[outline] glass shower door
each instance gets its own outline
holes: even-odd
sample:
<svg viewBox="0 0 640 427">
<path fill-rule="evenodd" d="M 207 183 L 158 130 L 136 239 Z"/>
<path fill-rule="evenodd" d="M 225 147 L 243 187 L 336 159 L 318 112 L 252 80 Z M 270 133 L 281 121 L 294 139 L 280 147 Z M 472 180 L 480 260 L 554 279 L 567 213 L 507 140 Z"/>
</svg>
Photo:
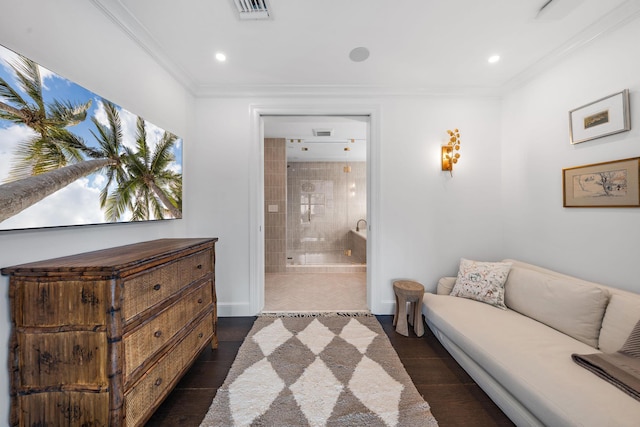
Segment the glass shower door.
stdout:
<svg viewBox="0 0 640 427">
<path fill-rule="evenodd" d="M 343 262 L 346 248 L 347 216 L 347 182 L 343 168 L 344 164 L 336 162 L 291 162 L 288 171 L 288 198 L 294 205 L 288 211 L 291 216 L 287 221 L 287 255 L 289 263 L 311 265 L 334 264 Z"/>
</svg>

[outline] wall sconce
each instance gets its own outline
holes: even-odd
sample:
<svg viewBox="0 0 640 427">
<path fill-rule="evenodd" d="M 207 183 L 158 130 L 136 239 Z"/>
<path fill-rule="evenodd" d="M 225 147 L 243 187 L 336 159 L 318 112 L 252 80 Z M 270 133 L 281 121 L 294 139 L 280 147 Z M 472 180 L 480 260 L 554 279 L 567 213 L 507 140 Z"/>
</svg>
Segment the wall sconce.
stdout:
<svg viewBox="0 0 640 427">
<path fill-rule="evenodd" d="M 461 154 L 454 152 L 460 150 L 460 134 L 457 128 L 452 131 L 450 130 L 446 130 L 449 136 L 449 140 L 447 144 L 441 147 L 441 155 L 442 171 L 449 171 L 452 177 L 453 165 L 458 162 Z"/>
</svg>

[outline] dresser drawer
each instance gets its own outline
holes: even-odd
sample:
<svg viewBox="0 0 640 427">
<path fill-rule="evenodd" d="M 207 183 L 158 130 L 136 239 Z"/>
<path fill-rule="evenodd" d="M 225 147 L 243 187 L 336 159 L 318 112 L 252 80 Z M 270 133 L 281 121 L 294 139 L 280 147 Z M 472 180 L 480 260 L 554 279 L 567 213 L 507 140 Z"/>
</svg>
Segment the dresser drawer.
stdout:
<svg viewBox="0 0 640 427">
<path fill-rule="evenodd" d="M 161 312 L 147 322 L 142 324 L 132 331 L 125 334 L 123 340 L 125 356 L 124 373 L 125 386 L 134 371 L 166 344 L 180 331 L 184 328 L 200 313 L 212 304 L 212 281 L 206 281 L 185 295 L 174 304 Z"/>
<path fill-rule="evenodd" d="M 103 427 L 109 426 L 109 392 L 90 393 L 57 391 L 49 391 L 18 396 L 19 413 L 21 418 L 18 425 L 22 427 L 49 426 L 82 427 L 90 426 Z"/>
<path fill-rule="evenodd" d="M 181 289 L 211 272 L 213 259 L 211 250 L 205 250 L 183 258 L 177 261 L 162 265 L 125 280 L 124 285 L 124 294 L 122 308 L 124 317 L 126 321 L 176 293 Z"/>
<path fill-rule="evenodd" d="M 129 390 L 125 394 L 126 426 L 136 426 L 144 421 L 156 402 L 169 392 L 178 376 L 193 359 L 195 353 L 204 347 L 213 334 L 212 326 L 213 314 L 209 314 L 201 321 L 189 335 L 174 348 L 170 349 L 162 359 L 155 365 Z"/>
<path fill-rule="evenodd" d="M 23 350 L 17 355 L 19 366 L 33 368 L 20 370 L 20 385 L 26 389 L 33 387 L 54 387 L 62 385 L 70 385 L 95 389 L 107 389 L 108 381 L 106 370 L 107 359 L 106 332 L 79 331 L 70 331 L 55 333 L 16 333 L 18 348 Z"/>
<path fill-rule="evenodd" d="M 204 251 L 198 252 L 182 260 L 178 264 L 178 276 L 181 281 L 186 284 L 190 283 L 200 278 L 209 273 L 213 272 L 213 254 L 212 250 L 206 250 Z"/>
<path fill-rule="evenodd" d="M 20 309 L 14 311 L 16 326 L 62 326 L 71 324 L 76 325 L 106 325 L 106 312 L 103 307 L 106 291 L 108 285 L 106 281 L 100 280 L 89 281 L 85 280 L 51 280 L 40 278 L 19 281 L 15 286 L 18 290 L 16 296 L 20 305 L 15 307 Z"/>
</svg>

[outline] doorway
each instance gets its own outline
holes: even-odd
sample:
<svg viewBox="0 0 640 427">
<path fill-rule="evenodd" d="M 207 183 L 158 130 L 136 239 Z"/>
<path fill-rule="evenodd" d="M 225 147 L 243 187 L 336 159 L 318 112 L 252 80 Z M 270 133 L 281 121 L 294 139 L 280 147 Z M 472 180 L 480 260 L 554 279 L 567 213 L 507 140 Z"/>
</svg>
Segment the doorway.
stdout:
<svg viewBox="0 0 640 427">
<path fill-rule="evenodd" d="M 363 311 L 368 309 L 367 300 L 367 151 L 370 120 L 369 116 L 353 115 L 328 116 L 324 115 L 263 115 L 264 128 L 263 164 L 264 178 L 264 311 Z"/>
</svg>

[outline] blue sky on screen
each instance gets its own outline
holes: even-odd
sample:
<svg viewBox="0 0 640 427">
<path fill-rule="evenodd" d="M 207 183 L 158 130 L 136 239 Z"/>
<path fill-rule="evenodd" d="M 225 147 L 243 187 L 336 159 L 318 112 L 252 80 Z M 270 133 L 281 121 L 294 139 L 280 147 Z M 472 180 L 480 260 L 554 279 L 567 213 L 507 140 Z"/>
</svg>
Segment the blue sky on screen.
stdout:
<svg viewBox="0 0 640 427">
<path fill-rule="evenodd" d="M 0 229 L 40 227 L 79 224 L 92 224 L 105 222 L 99 204 L 98 195 L 105 180 L 104 176 L 96 173 L 78 181 L 55 193 L 17 215 L 0 223 Z M 95 147 L 99 145 L 90 131 L 96 129 L 90 117 L 94 117 L 102 124 L 108 124 L 101 97 L 87 89 L 72 82 L 40 66 L 44 99 L 46 104 L 54 100 L 69 101 L 76 105 L 92 101 L 86 120 L 80 124 L 68 128 L 71 132 L 81 137 L 88 146 Z M 12 158 L 17 142 L 27 139 L 32 132 L 27 126 L 0 119 L 0 184 L 4 183 L 8 177 Z M 0 45 L 0 76 L 29 103 L 33 102 L 19 87 L 13 70 L 9 64 L 14 64 L 19 56 L 14 52 Z M 135 149 L 136 115 L 118 106 L 123 129 L 123 144 Z M 146 121 L 147 141 L 151 147 L 155 147 L 165 130 Z M 182 140 L 178 139 L 174 145 L 175 162 L 170 168 L 176 172 L 182 172 Z M 90 203 L 93 198 L 96 203 Z"/>
</svg>

